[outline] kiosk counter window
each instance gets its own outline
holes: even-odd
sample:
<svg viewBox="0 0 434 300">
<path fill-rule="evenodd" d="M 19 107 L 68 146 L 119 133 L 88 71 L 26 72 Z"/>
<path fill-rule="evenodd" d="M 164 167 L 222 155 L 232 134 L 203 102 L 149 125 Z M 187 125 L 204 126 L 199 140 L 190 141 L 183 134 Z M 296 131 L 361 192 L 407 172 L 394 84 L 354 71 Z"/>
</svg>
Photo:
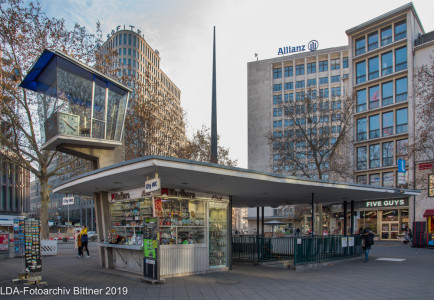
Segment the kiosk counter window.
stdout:
<svg viewBox="0 0 434 300">
<path fill-rule="evenodd" d="M 206 227 L 205 201 L 201 200 L 183 199 L 172 198 L 166 199 L 155 198 L 156 202 L 161 201 L 160 226 L 160 245 L 174 245 L 197 244 L 203 244 L 207 242 L 205 237 Z"/>
</svg>

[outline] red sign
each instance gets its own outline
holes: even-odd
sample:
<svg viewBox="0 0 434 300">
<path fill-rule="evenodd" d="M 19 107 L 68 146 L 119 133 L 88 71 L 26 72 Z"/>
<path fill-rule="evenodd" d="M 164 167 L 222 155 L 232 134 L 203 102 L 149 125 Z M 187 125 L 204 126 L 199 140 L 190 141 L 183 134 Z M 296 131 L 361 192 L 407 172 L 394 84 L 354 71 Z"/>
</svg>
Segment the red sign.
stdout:
<svg viewBox="0 0 434 300">
<path fill-rule="evenodd" d="M 431 169 L 433 165 L 433 163 L 422 163 L 420 164 L 419 165 L 419 170 L 422 170 Z"/>
<path fill-rule="evenodd" d="M 0 250 L 7 250 L 5 251 L 9 250 L 8 238 L 8 234 L 6 233 L 1 233 L 0 236 Z"/>
</svg>

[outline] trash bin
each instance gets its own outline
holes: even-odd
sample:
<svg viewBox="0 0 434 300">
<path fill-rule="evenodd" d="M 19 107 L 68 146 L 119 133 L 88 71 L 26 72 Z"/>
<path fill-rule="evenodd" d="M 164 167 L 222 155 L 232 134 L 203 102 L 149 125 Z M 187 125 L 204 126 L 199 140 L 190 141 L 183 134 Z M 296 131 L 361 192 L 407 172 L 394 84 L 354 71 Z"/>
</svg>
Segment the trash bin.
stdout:
<svg viewBox="0 0 434 300">
<path fill-rule="evenodd" d="M 64 237 L 63 240 L 63 242 L 68 242 L 68 238 Z"/>
<path fill-rule="evenodd" d="M 0 259 L 10 258 L 9 257 L 9 233 L 5 231 L 0 231 Z"/>
</svg>

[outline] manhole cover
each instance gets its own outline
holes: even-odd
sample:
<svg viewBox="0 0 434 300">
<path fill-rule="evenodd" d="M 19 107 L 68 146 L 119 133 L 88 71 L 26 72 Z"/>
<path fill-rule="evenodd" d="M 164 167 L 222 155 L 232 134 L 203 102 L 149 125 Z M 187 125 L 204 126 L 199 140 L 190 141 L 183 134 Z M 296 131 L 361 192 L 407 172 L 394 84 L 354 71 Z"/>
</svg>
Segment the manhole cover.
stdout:
<svg viewBox="0 0 434 300">
<path fill-rule="evenodd" d="M 216 281 L 216 283 L 224 285 L 234 285 L 239 283 L 239 281 L 233 280 L 220 280 Z"/>
</svg>

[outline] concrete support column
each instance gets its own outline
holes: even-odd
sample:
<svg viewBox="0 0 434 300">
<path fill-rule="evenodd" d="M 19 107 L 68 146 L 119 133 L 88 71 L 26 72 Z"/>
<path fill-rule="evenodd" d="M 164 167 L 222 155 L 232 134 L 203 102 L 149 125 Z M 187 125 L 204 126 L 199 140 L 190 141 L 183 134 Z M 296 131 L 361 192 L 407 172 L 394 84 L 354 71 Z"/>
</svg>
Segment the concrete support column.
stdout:
<svg viewBox="0 0 434 300">
<path fill-rule="evenodd" d="M 347 201 L 344 201 L 343 207 L 344 211 L 344 222 L 343 235 L 347 235 Z"/>
<path fill-rule="evenodd" d="M 257 220 L 256 225 L 256 235 L 258 239 L 259 237 L 259 207 L 257 207 L 257 218 L 256 222 Z"/>
<path fill-rule="evenodd" d="M 100 193 L 95 193 L 94 195 L 96 220 L 98 236 L 98 241 L 101 242 L 108 237 L 108 231 L 110 228 L 109 205 L 108 204 L 108 192 L 102 192 Z M 103 247 L 99 247 L 100 257 L 100 264 L 102 268 L 111 269 L 113 268 L 113 255 L 112 248 Z"/>
<path fill-rule="evenodd" d="M 265 234 L 264 233 L 264 207 L 262 207 L 261 220 L 262 224 L 261 222 L 261 231 L 263 238 Z"/>
<path fill-rule="evenodd" d="M 229 239 L 228 248 L 228 256 L 227 254 L 228 260 L 228 264 L 229 270 L 232 270 L 232 196 L 229 196 L 228 213 L 229 226 L 228 227 L 228 235 Z"/>
<path fill-rule="evenodd" d="M 355 214 L 354 209 L 354 200 L 351 200 L 351 215 L 350 222 L 351 222 L 350 226 L 351 230 L 350 234 L 353 235 L 354 235 L 355 230 L 354 229 L 354 212 Z"/>
<path fill-rule="evenodd" d="M 315 234 L 314 229 L 315 222 L 314 221 L 315 214 L 314 209 L 314 193 L 312 193 L 311 206 L 312 215 L 311 220 L 311 227 L 312 237 Z"/>
</svg>

